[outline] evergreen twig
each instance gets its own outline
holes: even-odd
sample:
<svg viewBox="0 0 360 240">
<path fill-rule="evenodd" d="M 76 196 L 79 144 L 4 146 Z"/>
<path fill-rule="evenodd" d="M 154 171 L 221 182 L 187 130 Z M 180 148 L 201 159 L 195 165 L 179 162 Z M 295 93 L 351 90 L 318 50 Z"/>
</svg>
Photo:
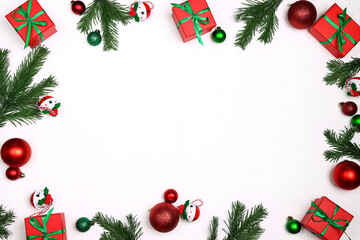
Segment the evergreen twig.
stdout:
<svg viewBox="0 0 360 240">
<path fill-rule="evenodd" d="M 335 131 L 331 130 L 328 129 L 324 131 L 324 135 L 326 138 L 326 140 L 329 145 L 332 149 L 333 150 L 325 150 L 324 155 L 326 160 L 331 162 L 335 162 L 339 161 L 342 157 L 349 157 L 356 160 L 360 161 L 360 148 L 358 144 L 354 143 L 351 142 L 355 134 L 356 130 L 356 128 L 351 128 L 349 129 L 345 127 L 345 130 L 341 130 L 339 134 L 337 135 Z"/>
<path fill-rule="evenodd" d="M 217 240 L 218 233 L 218 229 L 219 221 L 218 217 L 213 216 L 212 220 L 209 227 L 209 238 L 208 236 L 207 240 Z"/>
<path fill-rule="evenodd" d="M 120 221 L 115 219 L 111 216 L 104 215 L 103 213 L 98 212 L 93 219 L 94 222 L 99 224 L 106 231 L 101 234 L 100 240 L 136 240 L 140 238 L 143 233 L 137 218 L 130 214 L 126 217 L 127 221 L 127 224 L 125 224 Z"/>
<path fill-rule="evenodd" d="M 118 42 L 117 38 L 118 32 L 118 27 L 117 25 L 120 21 L 125 27 L 129 22 L 132 17 L 128 14 L 127 7 L 118 3 L 114 0 L 94 0 L 87 8 L 84 14 L 80 20 L 77 25 L 77 29 L 82 33 L 87 34 L 91 32 L 94 25 L 101 23 L 102 33 L 104 40 L 104 51 L 117 50 L 118 46 Z"/>
<path fill-rule="evenodd" d="M 232 203 L 232 207 L 231 211 L 228 211 L 228 220 L 224 221 L 226 228 L 222 228 L 226 235 L 223 240 L 255 240 L 259 239 L 265 230 L 260 227 L 260 223 L 267 217 L 268 213 L 266 209 L 262 204 L 258 205 L 254 207 L 250 210 L 246 210 L 246 206 L 242 203 L 238 201 Z M 210 232 L 210 236 L 207 240 L 216 240 L 218 236 L 212 234 L 214 230 L 213 229 L 218 226 L 214 224 L 214 217 L 212 222 L 209 228 Z"/>
<path fill-rule="evenodd" d="M 234 15 L 234 20 L 237 22 L 243 21 L 245 23 L 245 27 L 237 33 L 235 41 L 235 46 L 241 47 L 244 50 L 251 41 L 254 36 L 257 30 L 260 34 L 259 41 L 265 44 L 270 43 L 272 40 L 276 30 L 278 27 L 278 19 L 275 13 L 283 0 L 245 0 L 248 2 L 243 4 L 247 7 L 238 8 Z"/>
<path fill-rule="evenodd" d="M 14 212 L 11 210 L 6 211 L 2 204 L 1 206 L 0 204 L 0 239 L 8 239 L 11 233 L 7 228 L 9 226 L 14 222 L 15 216 Z"/>
<path fill-rule="evenodd" d="M 46 95 L 52 91 L 51 89 L 57 86 L 57 83 L 53 76 L 43 79 L 41 82 L 31 85 L 35 76 L 42 68 L 47 56 L 51 52 L 45 47 L 39 46 L 32 50 L 23 61 L 12 78 L 8 69 L 9 65 L 9 50 L 4 49 L 0 49 L 0 128 L 5 126 L 6 122 L 10 122 L 15 125 L 30 124 L 42 118 L 42 114 L 36 107 L 36 103 L 40 97 Z"/>
<path fill-rule="evenodd" d="M 331 85 L 335 84 L 341 89 L 345 88 L 345 83 L 348 78 L 353 75 L 355 75 L 360 72 L 360 58 L 353 58 L 353 60 L 349 62 L 345 63 L 345 62 L 339 59 L 334 60 L 330 60 L 327 64 L 327 68 L 330 72 L 324 77 L 324 81 L 325 81 L 327 85 Z"/>
</svg>

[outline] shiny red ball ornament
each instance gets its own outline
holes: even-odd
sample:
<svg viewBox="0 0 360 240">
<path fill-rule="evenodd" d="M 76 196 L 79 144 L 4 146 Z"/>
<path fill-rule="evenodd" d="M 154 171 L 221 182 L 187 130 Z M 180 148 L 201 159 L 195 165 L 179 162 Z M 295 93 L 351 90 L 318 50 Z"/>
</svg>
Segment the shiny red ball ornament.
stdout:
<svg viewBox="0 0 360 240">
<path fill-rule="evenodd" d="M 288 20 L 291 25 L 295 28 L 300 29 L 304 29 L 308 28 L 315 22 L 317 15 L 317 11 L 315 7 L 311 2 L 305 0 L 301 0 L 291 4 L 291 5 L 288 11 Z"/>
<path fill-rule="evenodd" d="M 172 231 L 178 225 L 179 219 L 179 215 L 178 211 L 176 207 L 169 203 L 163 202 L 165 203 L 160 203 L 156 205 L 151 209 L 149 217 L 150 223 L 154 229 L 158 231 L 163 233 Z"/>
<path fill-rule="evenodd" d="M 343 113 L 348 116 L 352 116 L 356 114 L 358 109 L 357 105 L 353 102 L 351 101 L 350 101 L 343 103 L 344 102 L 339 103 L 339 105 L 341 108 Z"/>
<path fill-rule="evenodd" d="M 21 172 L 19 168 L 9 167 L 6 171 L 6 177 L 10 180 L 17 180 L 17 179 L 25 177 L 25 175 Z"/>
<path fill-rule="evenodd" d="M 172 189 L 169 189 L 165 191 L 164 196 L 165 202 L 169 203 L 173 203 L 177 201 L 178 197 L 178 192 L 177 194 L 176 190 Z"/>
<path fill-rule="evenodd" d="M 24 140 L 19 138 L 14 138 L 10 139 L 4 143 L 1 149 L 1 157 L 2 159 L 8 166 L 13 167 L 20 167 L 24 165 L 30 160 L 31 154 L 32 153 L 30 145 Z"/>
<path fill-rule="evenodd" d="M 346 160 L 336 165 L 336 166 L 333 171 L 332 178 L 333 176 L 333 180 L 337 186 L 345 190 L 351 190 L 355 189 L 360 186 L 360 166 L 354 162 L 348 161 Z"/>
<path fill-rule="evenodd" d="M 71 8 L 73 12 L 74 13 L 78 15 L 80 15 L 84 13 L 86 9 L 86 8 L 85 4 L 81 1 L 71 1 Z"/>
</svg>

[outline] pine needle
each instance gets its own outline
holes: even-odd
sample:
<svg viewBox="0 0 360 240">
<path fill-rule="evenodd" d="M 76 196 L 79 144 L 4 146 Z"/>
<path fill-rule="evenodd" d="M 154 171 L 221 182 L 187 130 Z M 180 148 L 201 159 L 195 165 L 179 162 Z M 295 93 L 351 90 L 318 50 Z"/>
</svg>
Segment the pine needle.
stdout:
<svg viewBox="0 0 360 240">
<path fill-rule="evenodd" d="M 217 240 L 218 234 L 218 229 L 219 221 L 218 217 L 213 216 L 212 220 L 209 227 L 209 238 L 208 236 L 207 240 Z"/>
<path fill-rule="evenodd" d="M 355 128 L 351 128 L 349 129 L 345 127 L 345 130 L 341 130 L 339 134 L 336 134 L 336 132 L 328 129 L 324 131 L 324 135 L 326 138 L 326 140 L 329 145 L 332 149 L 333 150 L 325 150 L 324 155 L 326 160 L 331 162 L 335 162 L 339 161 L 342 157 L 347 157 L 360 161 L 360 146 L 355 143 L 350 142 L 353 138 L 355 134 L 356 130 Z"/>
<path fill-rule="evenodd" d="M 353 60 L 349 62 L 345 63 L 345 62 L 339 59 L 334 60 L 330 60 L 327 64 L 327 68 L 330 72 L 324 77 L 324 81 L 325 81 L 327 85 L 331 85 L 335 84 L 341 89 L 345 88 L 345 83 L 347 79 L 353 75 L 355 75 L 360 72 L 360 58 L 353 58 Z"/>
<path fill-rule="evenodd" d="M 266 44 L 271 42 L 278 26 L 278 19 L 275 13 L 283 0 L 245 0 L 248 2 L 243 4 L 247 7 L 238 8 L 234 15 L 234 20 L 237 22 L 243 21 L 245 23 L 245 27 L 237 33 L 235 41 L 235 46 L 241 47 L 244 50 L 251 41 L 257 31 L 261 34 L 258 40 Z"/>
<path fill-rule="evenodd" d="M 2 204 L 1 206 L 0 204 L 0 239 L 8 239 L 11 233 L 7 228 L 9 226 L 14 222 L 15 216 L 14 212 L 12 210 L 6 211 Z"/>
<path fill-rule="evenodd" d="M 5 126 L 6 122 L 9 122 L 16 126 L 18 125 L 34 123 L 42 118 L 42 114 L 36 107 L 36 103 L 39 99 L 41 97 L 51 92 L 53 88 L 57 86 L 57 83 L 53 76 L 47 78 L 38 83 L 31 85 L 36 74 L 40 71 L 44 64 L 48 55 L 50 52 L 46 47 L 38 46 L 30 52 L 17 69 L 13 77 L 10 76 L 10 72 L 8 71 L 9 63 L 9 51 L 5 49 L 0 49 L 0 128 Z"/>
</svg>

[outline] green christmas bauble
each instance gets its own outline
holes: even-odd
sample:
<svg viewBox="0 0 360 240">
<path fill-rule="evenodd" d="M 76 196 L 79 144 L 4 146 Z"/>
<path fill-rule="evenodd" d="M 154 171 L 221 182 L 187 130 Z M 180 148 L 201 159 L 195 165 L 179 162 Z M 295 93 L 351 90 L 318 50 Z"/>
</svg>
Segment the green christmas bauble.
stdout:
<svg viewBox="0 0 360 240">
<path fill-rule="evenodd" d="M 300 232 L 301 228 L 301 224 L 298 220 L 294 219 L 291 219 L 287 222 L 286 227 L 287 231 L 292 234 L 296 234 Z"/>
<path fill-rule="evenodd" d="M 94 31 L 90 33 L 89 33 L 87 37 L 87 39 L 88 43 L 92 46 L 96 46 L 99 45 L 102 39 L 101 35 L 99 31 Z"/>
<path fill-rule="evenodd" d="M 92 221 L 85 217 L 81 217 L 83 218 L 79 218 L 76 223 L 76 227 L 78 231 L 83 232 L 87 232 L 93 224 Z"/>
<path fill-rule="evenodd" d="M 355 115 L 351 120 L 351 125 L 354 127 L 358 130 L 360 130 L 360 115 Z"/>
<path fill-rule="evenodd" d="M 223 30 L 219 27 L 218 26 L 212 34 L 212 37 L 213 41 L 217 43 L 221 43 L 225 41 L 226 37 L 226 34 L 224 30 Z"/>
</svg>

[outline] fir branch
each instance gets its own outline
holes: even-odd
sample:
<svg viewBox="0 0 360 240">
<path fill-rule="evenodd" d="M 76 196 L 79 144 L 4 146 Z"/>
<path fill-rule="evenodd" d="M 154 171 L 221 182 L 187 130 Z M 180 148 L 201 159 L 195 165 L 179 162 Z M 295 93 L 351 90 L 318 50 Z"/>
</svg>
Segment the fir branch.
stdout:
<svg viewBox="0 0 360 240">
<path fill-rule="evenodd" d="M 324 81 L 325 81 L 327 85 L 331 85 L 335 84 L 341 89 L 345 88 L 345 83 L 347 79 L 353 75 L 355 75 L 360 72 L 360 58 L 353 58 L 353 60 L 349 62 L 345 63 L 345 62 L 339 59 L 334 60 L 330 60 L 327 64 L 327 68 L 330 72 L 324 77 Z"/>
<path fill-rule="evenodd" d="M 324 135 L 326 138 L 326 140 L 329 145 L 332 149 L 333 150 L 325 150 L 324 155 L 326 160 L 331 162 L 335 162 L 339 161 L 342 157 L 349 157 L 356 160 L 360 161 L 360 148 L 358 144 L 354 143 L 351 142 L 355 134 L 356 130 L 356 128 L 351 128 L 349 129 L 345 127 L 345 130 L 341 130 L 339 134 L 337 135 L 335 131 L 331 130 L 328 129 L 324 131 Z"/>
<path fill-rule="evenodd" d="M 11 233 L 7 228 L 9 226 L 14 222 L 15 216 L 14 212 L 12 210 L 6 211 L 2 204 L 1 206 L 0 204 L 0 239 L 8 239 L 8 238 Z"/>
<path fill-rule="evenodd" d="M 217 240 L 218 234 L 218 228 L 219 222 L 218 217 L 213 216 L 212 220 L 208 229 L 209 229 L 209 238 L 208 236 L 207 240 Z"/>
<path fill-rule="evenodd" d="M 245 205 L 238 201 L 232 204 L 232 210 L 228 212 L 228 220 L 229 221 L 225 222 L 227 229 L 222 229 L 227 235 L 223 240 L 254 240 L 259 239 L 265 230 L 260 227 L 260 223 L 267 217 L 268 213 L 266 209 L 261 204 L 256 206 L 245 212 L 246 208 Z"/>
<path fill-rule="evenodd" d="M 140 226 L 140 222 L 137 221 L 137 218 L 130 214 L 126 217 L 127 219 L 127 224 L 122 223 L 121 221 L 117 220 L 111 216 L 104 215 L 103 213 L 98 212 L 93 219 L 94 222 L 99 224 L 103 228 L 107 231 L 101 234 L 100 240 L 135 240 L 139 239 L 142 234 L 142 229 Z"/>
<path fill-rule="evenodd" d="M 118 23 L 121 22 L 125 26 L 130 22 L 131 16 L 128 14 L 127 7 L 113 0 L 94 0 L 89 6 L 86 10 L 83 16 L 78 23 L 77 28 L 80 32 L 88 34 L 92 29 L 93 25 L 97 24 L 99 21 L 101 24 L 102 32 L 104 40 L 104 51 L 117 50 L 118 46 L 118 42 L 117 38 L 118 32 Z"/>
<path fill-rule="evenodd" d="M 235 46 L 238 46 L 245 50 L 246 46 L 250 43 L 257 30 L 261 34 L 258 40 L 266 44 L 271 42 L 278 26 L 278 19 L 276 16 L 276 11 L 283 0 L 245 0 L 248 2 L 243 4 L 247 7 L 238 8 L 234 15 L 234 20 L 237 22 L 242 21 L 245 23 L 245 27 L 237 33 L 235 41 Z"/>
<path fill-rule="evenodd" d="M 35 105 L 41 96 L 45 95 L 51 92 L 51 88 L 57 87 L 57 83 L 53 76 L 47 78 L 38 83 L 31 85 L 35 76 L 41 69 L 50 51 L 46 47 L 39 46 L 32 50 L 19 66 L 13 77 L 11 77 L 8 71 L 9 61 L 8 57 L 9 51 L 7 50 L 0 50 L 0 71 L 5 74 L 0 76 L 0 122 L 0 128 L 5 126 L 6 122 L 9 122 L 15 125 L 29 124 L 33 123 L 42 118 L 42 115 Z"/>
</svg>

